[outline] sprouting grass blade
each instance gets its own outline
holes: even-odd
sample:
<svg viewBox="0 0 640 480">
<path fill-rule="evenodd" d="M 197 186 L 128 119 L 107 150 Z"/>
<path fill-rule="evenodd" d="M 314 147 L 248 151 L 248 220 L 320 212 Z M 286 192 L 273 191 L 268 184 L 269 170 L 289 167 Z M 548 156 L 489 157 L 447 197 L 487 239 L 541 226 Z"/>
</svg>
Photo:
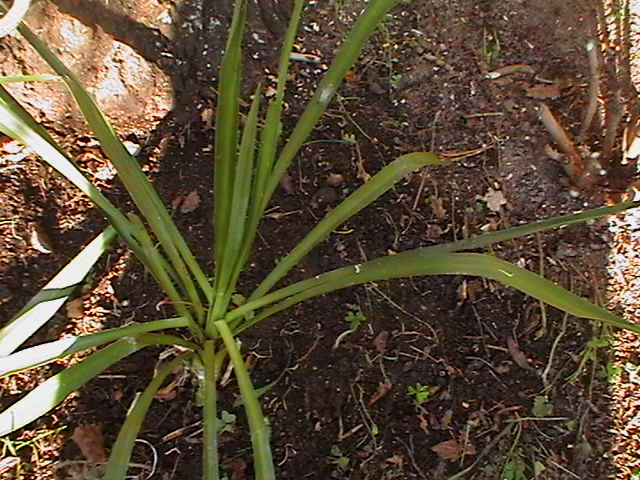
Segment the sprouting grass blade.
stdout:
<svg viewBox="0 0 640 480">
<path fill-rule="evenodd" d="M 103 480 L 123 480 L 126 476 L 133 447 L 145 417 L 154 397 L 168 376 L 194 353 L 190 352 L 176 357 L 159 368 L 151 381 L 142 393 L 136 396 L 127 414 L 125 421 L 120 430 L 107 464 Z"/>
<path fill-rule="evenodd" d="M 144 333 L 170 329 L 188 327 L 191 320 L 182 317 L 168 319 L 156 320 L 124 327 L 115 328 L 92 334 L 81 336 L 70 336 L 54 341 L 21 350 L 10 355 L 0 357 L 0 378 L 25 370 L 37 367 L 72 354 L 88 349 L 98 347 L 118 340 L 125 337 L 136 337 Z"/>
<path fill-rule="evenodd" d="M 108 120 L 79 80 L 27 26 L 21 25 L 18 30 L 25 39 L 64 81 L 92 130 L 100 142 L 102 148 L 114 165 L 122 182 L 158 239 L 179 276 L 182 288 L 192 303 L 197 314 L 202 316 L 204 311 L 190 273 L 194 276 L 204 294 L 208 297 L 210 290 L 208 281 L 156 192 L 136 161 L 125 148 Z"/>
<path fill-rule="evenodd" d="M 265 419 L 255 390 L 238 347 L 229 327 L 224 321 L 216 321 L 215 325 L 223 341 L 232 363 L 240 392 L 244 402 L 244 406 L 250 428 L 254 462 L 254 472 L 256 480 L 275 480 L 275 473 L 270 444 L 270 430 Z"/>
<path fill-rule="evenodd" d="M 296 126 L 280 154 L 265 188 L 265 192 L 263 196 L 263 209 L 265 208 L 283 175 L 306 140 L 329 104 L 335 93 L 341 84 L 346 73 L 353 65 L 357 59 L 365 43 L 379 25 L 389 10 L 399 2 L 399 0 L 371 0 L 360 16 L 350 32 L 344 40 L 339 50 Z"/>
<path fill-rule="evenodd" d="M 244 30 L 246 11 L 246 0 L 239 0 L 235 2 L 233 16 L 225 51 L 220 70 L 217 101 L 214 161 L 214 197 L 215 205 L 213 215 L 213 223 L 215 231 L 215 264 L 216 274 L 214 291 L 218 291 L 220 282 L 218 278 L 219 270 L 222 266 L 225 255 L 229 225 L 232 205 L 234 178 L 238 147 L 239 103 L 241 80 L 242 58 L 242 38 Z"/>
<path fill-rule="evenodd" d="M 30 300 L 0 331 L 0 358 L 10 354 L 39 329 L 43 325 L 48 322 L 83 280 L 94 265 L 106 250 L 116 234 L 113 227 L 109 227 L 94 239 Z"/>
<path fill-rule="evenodd" d="M 315 246 L 328 237 L 335 228 L 373 202 L 386 192 L 399 181 L 412 172 L 427 165 L 438 165 L 442 163 L 434 153 L 428 152 L 415 152 L 400 157 L 385 167 L 368 182 L 360 187 L 323 218 L 287 256 L 283 258 L 258 287 L 251 296 L 250 300 L 258 298 L 266 293 Z"/>
<path fill-rule="evenodd" d="M 134 339 L 130 338 L 129 340 L 122 340 L 110 345 L 91 355 L 79 363 L 68 368 L 48 379 L 8 408 L 0 413 L 0 436 L 6 435 L 26 425 L 47 413 L 58 405 L 71 393 L 92 379 L 111 365 L 142 348 Z"/>
</svg>

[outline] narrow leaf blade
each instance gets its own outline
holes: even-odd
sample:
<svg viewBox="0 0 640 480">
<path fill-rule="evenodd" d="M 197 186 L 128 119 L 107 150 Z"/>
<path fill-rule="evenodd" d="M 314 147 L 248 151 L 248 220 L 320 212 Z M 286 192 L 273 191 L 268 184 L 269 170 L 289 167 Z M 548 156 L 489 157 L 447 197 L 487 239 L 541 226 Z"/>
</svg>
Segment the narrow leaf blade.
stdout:
<svg viewBox="0 0 640 480">
<path fill-rule="evenodd" d="M 73 259 L 39 292 L 35 295 L 9 323 L 0 330 L 0 358 L 13 352 L 51 318 L 66 301 L 76 288 L 83 280 L 94 265 L 102 255 L 115 237 L 116 233 L 112 227 L 108 227 L 105 231 L 100 234 L 93 240 Z"/>
<path fill-rule="evenodd" d="M 0 413 L 0 436 L 6 435 L 26 425 L 47 413 L 58 405 L 71 393 L 76 390 L 113 364 L 143 347 L 134 341 L 121 340 L 89 356 L 80 363 L 67 368 L 58 374 L 48 379 L 4 411 Z"/>
</svg>

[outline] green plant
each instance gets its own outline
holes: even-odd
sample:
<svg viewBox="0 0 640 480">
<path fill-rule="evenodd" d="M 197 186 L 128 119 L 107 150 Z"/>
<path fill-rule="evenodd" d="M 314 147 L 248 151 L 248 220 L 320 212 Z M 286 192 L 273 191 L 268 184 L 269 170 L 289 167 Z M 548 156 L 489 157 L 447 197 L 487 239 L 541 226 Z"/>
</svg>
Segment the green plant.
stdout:
<svg viewBox="0 0 640 480">
<path fill-rule="evenodd" d="M 408 395 L 413 398 L 414 403 L 419 406 L 427 402 L 432 396 L 435 392 L 437 390 L 433 387 L 423 385 L 418 382 L 416 384 L 408 386 L 407 391 Z"/>
<path fill-rule="evenodd" d="M 497 242 L 580 222 L 640 205 L 633 202 L 586 211 L 437 246 L 412 250 L 341 268 L 279 288 L 273 288 L 316 246 L 341 224 L 381 196 L 404 177 L 428 165 L 439 165 L 448 161 L 430 152 L 407 153 L 389 164 L 324 217 L 246 298 L 238 297 L 236 285 L 250 253 L 261 218 L 279 182 L 334 95 L 348 69 L 354 64 L 364 43 L 397 0 L 372 0 L 356 22 L 289 137 L 281 137 L 284 95 L 290 54 L 304 0 L 296 0 L 280 56 L 277 91 L 266 109 L 266 117 L 260 121 L 261 89 L 257 88 L 248 112 L 240 112 L 242 41 L 247 1 L 237 0 L 219 77 L 214 160 L 214 210 L 211 218 L 215 229 L 213 281 L 201 268 L 152 185 L 120 141 L 109 122 L 75 76 L 24 24 L 18 30 L 67 86 L 137 207 L 138 213 L 121 213 L 82 173 L 47 132 L 35 121 L 0 84 L 0 130 L 27 145 L 86 195 L 101 209 L 113 227 L 97 238 L 0 331 L 0 376 L 14 374 L 87 349 L 102 348 L 53 376 L 0 413 L 0 435 L 9 434 L 47 413 L 73 392 L 118 361 L 150 345 L 178 345 L 180 353 L 160 366 L 146 389 L 135 398 L 111 452 L 105 475 L 106 480 L 124 479 L 137 434 L 154 397 L 167 377 L 180 365 L 186 365 L 200 383 L 199 397 L 203 407 L 203 470 L 205 479 L 220 479 L 217 440 L 224 417 L 218 418 L 218 384 L 225 361 L 231 362 L 251 433 L 256 479 L 275 479 L 268 427 L 235 336 L 298 302 L 343 288 L 380 280 L 417 275 L 478 275 L 507 284 L 578 317 L 640 332 L 640 328 L 536 275 L 488 254 L 460 252 L 482 249 Z M 169 298 L 177 316 L 135 324 L 79 337 L 65 338 L 17 351 L 20 346 L 57 311 L 116 233 L 133 252 Z"/>
<path fill-rule="evenodd" d="M 330 454 L 332 458 L 332 462 L 337 466 L 340 471 L 347 471 L 351 462 L 350 458 L 344 454 L 341 448 L 337 445 L 332 445 Z"/>
<path fill-rule="evenodd" d="M 350 330 L 357 330 L 361 325 L 367 321 L 366 316 L 362 312 L 358 310 L 359 311 L 349 311 L 345 316 L 344 321 L 348 323 Z"/>
<path fill-rule="evenodd" d="M 500 43 L 497 33 L 491 34 L 485 30 L 483 33 L 482 44 L 479 52 L 481 60 L 488 66 L 489 66 L 497 59 L 500 54 L 501 50 Z"/>
</svg>

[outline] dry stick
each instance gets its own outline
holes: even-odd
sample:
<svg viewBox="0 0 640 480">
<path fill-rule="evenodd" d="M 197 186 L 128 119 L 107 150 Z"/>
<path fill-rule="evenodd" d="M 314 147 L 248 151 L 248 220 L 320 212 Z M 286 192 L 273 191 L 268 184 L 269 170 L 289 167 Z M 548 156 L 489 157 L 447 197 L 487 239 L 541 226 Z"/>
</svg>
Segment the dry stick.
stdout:
<svg viewBox="0 0 640 480">
<path fill-rule="evenodd" d="M 590 39 L 585 46 L 587 53 L 589 64 L 589 80 L 588 101 L 579 135 L 575 141 L 579 144 L 583 143 L 587 132 L 591 126 L 594 117 L 597 110 L 599 85 L 599 77 L 598 44 L 594 39 Z"/>
<path fill-rule="evenodd" d="M 566 154 L 567 160 L 564 166 L 565 171 L 575 185 L 579 186 L 580 180 L 584 172 L 584 162 L 574 143 L 560 124 L 546 104 L 542 103 L 540 106 L 540 119 L 547 130 L 562 153 Z"/>
</svg>

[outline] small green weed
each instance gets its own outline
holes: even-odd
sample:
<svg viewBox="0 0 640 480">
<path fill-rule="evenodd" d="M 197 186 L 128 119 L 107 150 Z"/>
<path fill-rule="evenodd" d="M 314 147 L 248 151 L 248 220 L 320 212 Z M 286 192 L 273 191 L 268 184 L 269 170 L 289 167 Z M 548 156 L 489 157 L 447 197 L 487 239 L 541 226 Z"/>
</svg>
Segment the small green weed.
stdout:
<svg viewBox="0 0 640 480">
<path fill-rule="evenodd" d="M 522 459 L 518 458 L 514 458 L 506 462 L 503 469 L 502 473 L 500 477 L 501 480 L 528 480 L 526 473 L 526 469 L 527 465 Z"/>
<path fill-rule="evenodd" d="M 547 397 L 540 395 L 541 396 L 536 396 L 534 400 L 534 404 L 532 408 L 532 414 L 536 417 L 547 417 L 553 414 L 553 405 L 549 401 Z"/>
<path fill-rule="evenodd" d="M 432 396 L 436 391 L 436 387 L 425 386 L 418 382 L 413 385 L 409 385 L 407 391 L 408 395 L 413 398 L 414 403 L 419 406 L 429 401 Z"/>
<path fill-rule="evenodd" d="M 496 60 L 500 54 L 501 50 L 500 43 L 498 37 L 496 33 L 490 34 L 485 30 L 482 41 L 482 45 L 480 49 L 480 56 L 483 62 L 488 66 L 492 64 Z"/>
<path fill-rule="evenodd" d="M 331 463 L 333 463 L 337 466 L 339 470 L 343 472 L 348 470 L 351 462 L 350 458 L 344 454 L 341 448 L 337 445 L 333 445 L 331 448 L 330 454 L 332 458 Z"/>
<path fill-rule="evenodd" d="M 231 433 L 235 432 L 236 426 L 236 422 L 237 418 L 235 414 L 230 413 L 223 409 L 221 412 L 220 418 L 218 418 L 218 425 L 217 430 L 219 434 L 226 432 Z"/>
<path fill-rule="evenodd" d="M 350 311 L 344 316 L 344 321 L 348 323 L 350 330 L 357 330 L 361 325 L 367 321 L 366 316 L 360 311 Z"/>
</svg>

